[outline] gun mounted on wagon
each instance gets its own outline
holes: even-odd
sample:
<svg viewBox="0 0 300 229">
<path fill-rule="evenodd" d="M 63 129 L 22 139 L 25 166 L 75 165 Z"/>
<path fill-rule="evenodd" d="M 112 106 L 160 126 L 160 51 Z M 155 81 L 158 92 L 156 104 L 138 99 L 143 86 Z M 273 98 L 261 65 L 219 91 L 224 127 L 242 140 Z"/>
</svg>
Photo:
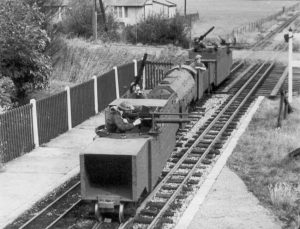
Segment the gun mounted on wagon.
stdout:
<svg viewBox="0 0 300 229">
<path fill-rule="evenodd" d="M 142 106 L 141 109 L 138 109 L 129 114 L 128 115 L 130 119 L 135 119 L 139 118 L 142 120 L 142 124 L 146 125 L 151 127 L 149 134 L 154 135 L 160 134 L 159 129 L 159 128 L 157 124 L 168 123 L 178 124 L 183 125 L 181 124 L 187 123 L 191 121 L 191 119 L 185 118 L 183 117 L 188 115 L 188 113 L 179 113 L 159 112 L 150 112 L 148 108 L 146 106 Z M 159 117 L 162 116 L 177 116 L 180 118 L 173 118 Z"/>
<path fill-rule="evenodd" d="M 122 117 L 127 118 L 131 123 L 133 120 L 140 119 L 141 123 L 135 130 L 139 132 L 140 133 L 148 134 L 156 136 L 161 133 L 160 132 L 160 128 L 157 124 L 171 124 L 169 123 L 177 124 L 181 125 L 185 123 L 189 123 L 192 119 L 185 118 L 183 117 L 189 115 L 186 113 L 180 113 L 158 112 L 154 112 L 150 111 L 148 107 L 144 106 L 140 107 L 142 108 L 137 108 L 131 112 L 126 114 Z M 96 128 L 95 131 L 98 136 L 103 137 L 110 135 L 110 132 L 106 129 L 105 125 L 101 125 Z M 177 116 L 173 118 L 168 118 L 167 116 Z M 163 116 L 165 117 L 160 117 Z"/>
<path fill-rule="evenodd" d="M 213 25 L 209 30 L 197 38 L 194 39 L 194 50 L 196 51 L 200 49 L 206 48 L 205 44 L 203 44 L 203 41 L 206 36 L 211 32 L 213 31 L 215 27 Z"/>
<path fill-rule="evenodd" d="M 130 93 L 133 93 L 134 92 L 134 88 L 140 84 L 143 73 L 144 68 L 145 68 L 147 57 L 148 56 L 147 53 L 145 53 L 142 60 L 141 64 L 136 77 L 135 76 L 135 80 L 130 84 Z"/>
</svg>

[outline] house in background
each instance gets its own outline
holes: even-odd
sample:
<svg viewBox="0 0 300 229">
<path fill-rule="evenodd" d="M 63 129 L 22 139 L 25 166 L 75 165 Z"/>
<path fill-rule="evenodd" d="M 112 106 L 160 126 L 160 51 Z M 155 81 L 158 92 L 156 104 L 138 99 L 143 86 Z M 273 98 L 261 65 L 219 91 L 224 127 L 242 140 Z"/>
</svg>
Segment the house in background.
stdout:
<svg viewBox="0 0 300 229">
<path fill-rule="evenodd" d="M 171 2 L 167 0 L 112 0 L 107 3 L 110 9 L 118 20 L 126 25 L 130 25 L 135 24 L 151 15 L 159 14 L 166 18 L 171 18 L 175 16 L 176 12 L 176 4 Z"/>
<path fill-rule="evenodd" d="M 66 10 L 69 6 L 71 0 L 49 0 L 44 3 L 44 7 L 46 7 L 46 15 L 51 17 L 51 23 L 54 24 L 62 21 L 62 18 L 65 13 Z"/>
</svg>

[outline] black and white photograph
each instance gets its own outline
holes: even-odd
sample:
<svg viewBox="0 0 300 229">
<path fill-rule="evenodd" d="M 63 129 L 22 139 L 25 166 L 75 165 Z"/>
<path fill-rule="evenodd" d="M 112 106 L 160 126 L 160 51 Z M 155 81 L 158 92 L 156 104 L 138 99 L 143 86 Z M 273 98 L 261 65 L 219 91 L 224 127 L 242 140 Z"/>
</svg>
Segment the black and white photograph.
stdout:
<svg viewBox="0 0 300 229">
<path fill-rule="evenodd" d="M 300 0 L 0 0 L 0 229 L 230 229 L 300 229 Z"/>
</svg>

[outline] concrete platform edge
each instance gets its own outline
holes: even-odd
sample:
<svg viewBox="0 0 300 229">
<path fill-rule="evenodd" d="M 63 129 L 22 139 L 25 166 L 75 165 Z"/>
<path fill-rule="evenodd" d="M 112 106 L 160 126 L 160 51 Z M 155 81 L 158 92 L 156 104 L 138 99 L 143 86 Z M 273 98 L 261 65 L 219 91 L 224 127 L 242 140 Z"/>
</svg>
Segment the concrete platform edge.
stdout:
<svg viewBox="0 0 300 229">
<path fill-rule="evenodd" d="M 195 196 L 185 211 L 176 225 L 174 229 L 184 229 L 188 227 L 193 219 L 199 208 L 199 207 L 204 201 L 211 188 L 217 179 L 222 170 L 233 151 L 239 139 L 245 131 L 247 127 L 252 119 L 253 115 L 255 114 L 259 107 L 265 97 L 260 95 L 250 110 L 243 118 L 240 123 L 238 130 L 234 134 L 228 143 L 222 154 L 216 163 L 216 164 Z"/>
<path fill-rule="evenodd" d="M 31 199 L 31 201 L 24 205 L 20 208 L 16 209 L 13 216 L 7 218 L 7 220 L 2 226 L 0 223 L 0 228 L 4 228 L 5 227 L 11 223 L 19 217 L 24 213 L 32 208 L 34 205 L 35 204 L 40 201 L 47 196 L 53 191 L 57 188 L 59 187 L 67 181 L 79 174 L 80 169 L 79 166 L 67 173 L 60 179 L 54 184 L 48 188 L 48 189 L 45 194 L 45 192 L 41 193 L 41 195 L 38 195 Z"/>
</svg>

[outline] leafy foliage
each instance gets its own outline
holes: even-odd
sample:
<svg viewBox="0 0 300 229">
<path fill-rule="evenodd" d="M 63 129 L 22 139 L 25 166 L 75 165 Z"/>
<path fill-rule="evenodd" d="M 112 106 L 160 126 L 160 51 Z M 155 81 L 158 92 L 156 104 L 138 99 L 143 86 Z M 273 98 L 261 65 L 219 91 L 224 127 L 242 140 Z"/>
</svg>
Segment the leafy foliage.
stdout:
<svg viewBox="0 0 300 229">
<path fill-rule="evenodd" d="M 126 40 L 133 43 L 138 43 L 138 42 L 150 44 L 165 44 L 172 43 L 178 45 L 184 45 L 189 42 L 187 36 L 188 30 L 183 17 L 181 17 L 177 14 L 174 18 L 168 19 L 164 18 L 162 15 L 153 15 L 148 17 L 144 20 L 140 22 L 136 25 L 126 26 L 125 28 Z"/>
<path fill-rule="evenodd" d="M 93 10 L 93 1 L 88 1 L 74 0 L 71 6 L 67 11 L 65 18 L 62 23 L 61 30 L 63 33 L 75 36 L 80 37 L 90 38 L 93 34 L 92 20 Z M 104 22 L 102 16 L 99 12 L 97 15 L 97 30 L 99 38 L 105 41 L 108 40 L 115 41 L 119 39 L 117 31 L 119 27 L 118 24 L 112 14 L 106 14 L 106 18 L 107 32 L 105 30 Z"/>
<path fill-rule="evenodd" d="M 44 88 L 47 84 L 47 80 L 51 71 L 51 65 L 50 58 L 44 54 L 45 49 L 50 40 L 45 30 L 40 29 L 44 22 L 44 16 L 35 4 L 31 6 L 21 1 L 8 0 L 0 3 L 0 78 L 7 77 L 11 79 L 15 86 L 17 91 L 17 98 L 20 99 L 25 97 L 27 92 L 32 89 L 37 89 Z"/>
<path fill-rule="evenodd" d="M 58 6 L 61 6 L 63 2 L 64 1 L 54 0 L 23 0 L 23 2 L 27 4 L 31 7 L 37 7 L 41 13 L 45 15 L 43 23 L 42 28 L 52 29 L 49 25 L 51 24 L 51 21 L 53 17 L 56 13 L 58 9 Z"/>
<path fill-rule="evenodd" d="M 16 92 L 14 84 L 13 84 L 12 80 L 6 77 L 0 77 L 0 113 L 4 110 L 11 108 L 12 105 L 14 100 L 16 99 Z"/>
</svg>

